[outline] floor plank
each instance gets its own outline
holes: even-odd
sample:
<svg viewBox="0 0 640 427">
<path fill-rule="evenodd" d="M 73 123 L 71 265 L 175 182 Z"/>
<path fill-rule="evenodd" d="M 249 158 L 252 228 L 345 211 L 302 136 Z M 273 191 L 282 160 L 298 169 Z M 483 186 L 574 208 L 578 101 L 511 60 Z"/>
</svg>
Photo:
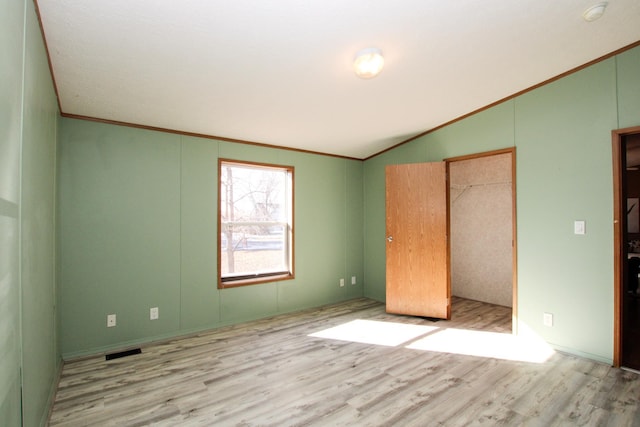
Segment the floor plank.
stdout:
<svg viewBox="0 0 640 427">
<path fill-rule="evenodd" d="M 379 426 L 384 425 L 423 426 L 512 425 L 551 426 L 640 426 L 640 377 L 636 374 L 570 355 L 556 353 L 542 363 L 420 349 L 423 342 L 451 330 L 476 331 L 511 334 L 511 312 L 509 308 L 454 297 L 452 320 L 435 322 L 421 318 L 387 314 L 383 304 L 367 299 L 359 299 L 333 305 L 241 324 L 145 347 L 141 354 L 107 361 L 101 356 L 65 363 L 50 420 L 50 426 L 211 426 Z M 400 345 L 366 343 L 371 338 L 379 338 L 388 325 L 418 330 L 418 335 L 408 338 Z M 310 334 L 344 329 L 346 325 L 376 329 L 350 331 L 352 337 L 321 338 Z"/>
</svg>

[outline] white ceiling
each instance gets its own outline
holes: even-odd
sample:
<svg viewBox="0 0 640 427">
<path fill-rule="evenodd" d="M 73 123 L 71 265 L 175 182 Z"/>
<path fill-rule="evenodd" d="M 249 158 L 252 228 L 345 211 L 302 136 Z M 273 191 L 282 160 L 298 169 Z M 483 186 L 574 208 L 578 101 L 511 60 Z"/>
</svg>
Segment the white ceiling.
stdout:
<svg viewBox="0 0 640 427">
<path fill-rule="evenodd" d="M 582 12 L 598 0 L 184 0 L 37 0 L 63 114 L 82 116 L 358 158 L 365 158 L 396 144 L 640 40 L 640 0 L 610 0 L 604 17 L 591 23 L 582 20 Z M 358 79 L 351 68 L 356 51 L 368 47 L 379 47 L 385 55 L 385 68 L 378 77 L 368 80 Z"/>
</svg>

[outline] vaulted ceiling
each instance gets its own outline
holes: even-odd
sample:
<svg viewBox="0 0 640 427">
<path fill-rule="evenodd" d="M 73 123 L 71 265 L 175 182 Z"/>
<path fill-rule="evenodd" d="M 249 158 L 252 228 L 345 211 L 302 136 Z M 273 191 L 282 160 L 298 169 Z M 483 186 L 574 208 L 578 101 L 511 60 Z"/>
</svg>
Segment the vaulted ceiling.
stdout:
<svg viewBox="0 0 640 427">
<path fill-rule="evenodd" d="M 599 1 L 585 0 L 439 0 L 62 0 L 37 0 L 62 114 L 220 137 L 363 159 L 396 144 L 640 41 L 640 0 L 610 0 L 603 17 L 590 23 L 583 19 L 583 11 Z M 354 53 L 367 46 L 381 48 L 386 62 L 382 74 L 372 79 L 359 79 L 353 72 Z"/>
</svg>

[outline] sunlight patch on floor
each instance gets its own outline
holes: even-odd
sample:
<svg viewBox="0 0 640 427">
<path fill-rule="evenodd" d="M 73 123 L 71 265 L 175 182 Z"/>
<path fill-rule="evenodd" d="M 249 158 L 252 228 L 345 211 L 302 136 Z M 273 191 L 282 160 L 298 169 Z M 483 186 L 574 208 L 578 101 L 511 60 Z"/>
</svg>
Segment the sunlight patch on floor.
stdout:
<svg viewBox="0 0 640 427">
<path fill-rule="evenodd" d="M 543 340 L 532 337 L 519 337 L 511 334 L 450 328 L 441 330 L 435 333 L 411 343 L 407 348 L 419 350 L 450 353 L 507 360 L 520 361 L 535 363 L 544 363 L 555 351 Z"/>
<path fill-rule="evenodd" d="M 395 346 L 406 345 L 407 349 L 438 352 L 534 363 L 543 363 L 554 354 L 554 350 L 543 340 L 533 333 L 526 333 L 518 336 L 507 333 L 502 333 L 411 324 L 358 319 L 308 335 L 312 337 L 385 346 Z"/>
<path fill-rule="evenodd" d="M 323 338 L 362 343 L 386 346 L 397 346 L 422 336 L 438 329 L 437 327 L 389 322 L 357 319 L 356 320 L 308 335 L 312 337 Z"/>
</svg>

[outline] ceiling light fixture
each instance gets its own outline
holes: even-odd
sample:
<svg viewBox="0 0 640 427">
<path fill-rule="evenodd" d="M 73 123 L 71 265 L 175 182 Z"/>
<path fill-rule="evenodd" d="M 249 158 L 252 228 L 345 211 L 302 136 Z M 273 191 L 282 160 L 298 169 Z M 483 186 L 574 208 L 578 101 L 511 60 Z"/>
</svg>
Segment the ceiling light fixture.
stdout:
<svg viewBox="0 0 640 427">
<path fill-rule="evenodd" d="M 384 59 L 381 50 L 377 48 L 367 48 L 361 50 L 356 54 L 354 62 L 354 67 L 356 75 L 361 78 L 366 79 L 372 78 L 379 74 L 384 65 Z"/>
<path fill-rule="evenodd" d="M 608 4 L 608 2 L 600 2 L 590 7 L 583 12 L 583 17 L 585 21 L 590 22 L 594 21 L 598 19 L 603 15 Z"/>
</svg>

